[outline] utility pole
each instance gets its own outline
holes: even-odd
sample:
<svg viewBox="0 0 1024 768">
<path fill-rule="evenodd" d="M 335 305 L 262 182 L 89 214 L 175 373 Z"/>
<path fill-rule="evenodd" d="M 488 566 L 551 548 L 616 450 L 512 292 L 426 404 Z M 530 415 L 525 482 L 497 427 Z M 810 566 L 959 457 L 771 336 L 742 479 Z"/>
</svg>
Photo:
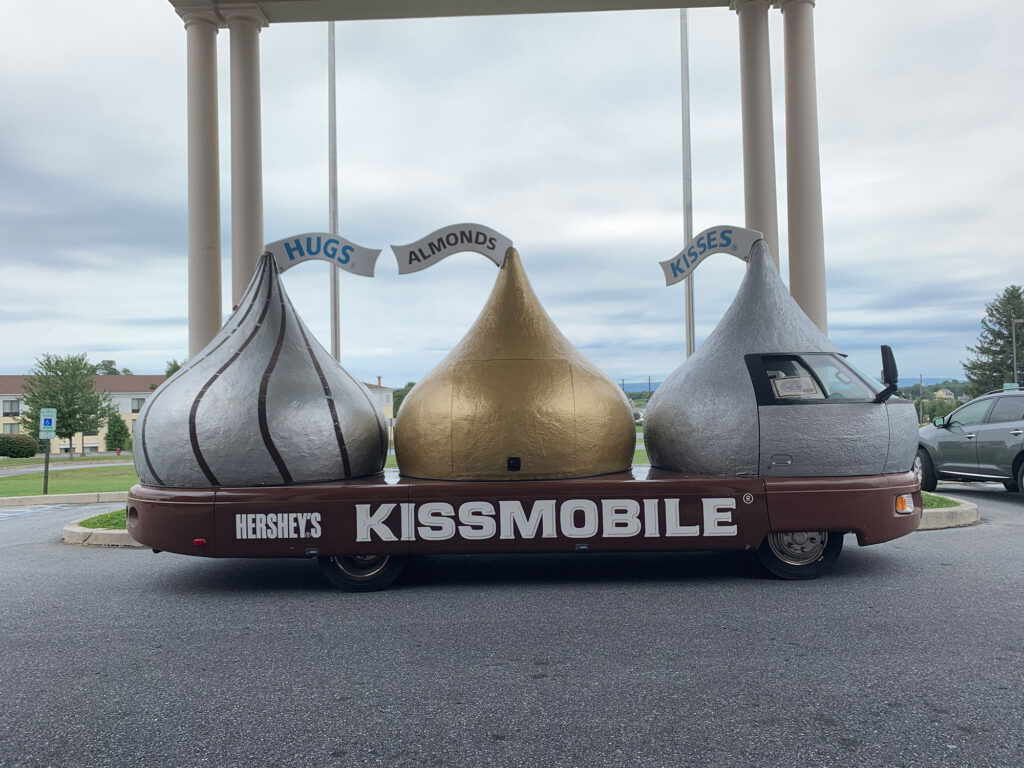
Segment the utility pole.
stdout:
<svg viewBox="0 0 1024 768">
<path fill-rule="evenodd" d="M 923 402 L 924 398 L 923 387 L 923 374 L 919 374 L 920 378 L 919 408 L 919 423 L 923 423 Z"/>
<path fill-rule="evenodd" d="M 334 235 L 338 235 L 338 180 L 337 135 L 336 80 L 335 42 L 335 22 L 328 21 L 328 98 L 329 162 L 329 232 Z M 335 360 L 340 360 L 340 297 L 339 266 L 330 264 L 330 305 L 331 353 Z"/>
<path fill-rule="evenodd" d="M 1018 376 L 1017 355 L 1016 330 L 1017 324 L 1024 323 L 1024 319 L 1011 318 L 1012 343 L 1013 349 L 1013 383 L 1019 386 Z"/>
<path fill-rule="evenodd" d="M 688 14 L 686 8 L 680 8 L 681 80 L 683 189 L 684 227 L 684 244 L 688 244 L 693 236 L 692 213 L 692 172 L 691 149 L 689 67 L 688 42 Z M 694 287 L 692 272 L 685 280 L 685 319 L 686 357 L 691 356 L 695 351 Z"/>
</svg>

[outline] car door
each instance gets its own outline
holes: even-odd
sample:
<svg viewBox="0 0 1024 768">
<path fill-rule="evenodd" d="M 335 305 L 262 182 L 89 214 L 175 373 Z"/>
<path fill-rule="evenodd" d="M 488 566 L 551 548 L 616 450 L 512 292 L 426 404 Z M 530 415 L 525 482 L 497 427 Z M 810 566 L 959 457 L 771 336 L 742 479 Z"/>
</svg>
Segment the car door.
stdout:
<svg viewBox="0 0 1024 768">
<path fill-rule="evenodd" d="M 845 476 L 882 474 L 888 453 L 890 434 L 888 413 L 885 404 L 873 402 L 876 392 L 839 358 L 829 353 L 801 353 L 791 355 L 775 354 L 747 356 L 758 401 L 760 451 L 759 472 L 762 477 Z"/>
<path fill-rule="evenodd" d="M 977 429 L 982 424 L 993 402 L 991 398 L 969 403 L 948 416 L 942 429 L 938 430 L 934 438 L 935 448 L 934 463 L 937 473 L 978 474 Z"/>
<path fill-rule="evenodd" d="M 1024 444 L 1024 396 L 1009 396 L 999 396 L 989 412 L 985 423 L 978 426 L 976 442 L 978 455 L 978 473 L 1008 480 L 1015 480 L 1012 476 L 1012 462 Z"/>
</svg>

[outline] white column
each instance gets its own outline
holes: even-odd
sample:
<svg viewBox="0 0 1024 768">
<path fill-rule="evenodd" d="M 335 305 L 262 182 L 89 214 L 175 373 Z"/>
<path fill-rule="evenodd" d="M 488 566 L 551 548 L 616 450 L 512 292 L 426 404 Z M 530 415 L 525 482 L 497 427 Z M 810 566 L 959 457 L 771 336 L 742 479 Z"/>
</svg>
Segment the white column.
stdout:
<svg viewBox="0 0 1024 768">
<path fill-rule="evenodd" d="M 255 4 L 220 7 L 230 32 L 231 122 L 232 280 L 232 303 L 237 304 L 250 280 L 264 247 L 263 222 L 259 33 L 265 21 Z"/>
<path fill-rule="evenodd" d="M 782 0 L 784 36 L 789 263 L 790 290 L 792 295 L 812 321 L 827 335 L 827 310 L 816 85 L 813 22 L 814 0 Z"/>
<path fill-rule="evenodd" d="M 745 223 L 747 227 L 762 231 L 778 266 L 779 261 L 777 205 L 768 20 L 769 0 L 733 0 L 732 7 L 737 11 L 739 21 L 741 96 L 744 172 Z"/>
<path fill-rule="evenodd" d="M 221 327 L 220 216 L 216 37 L 220 20 L 212 8 L 195 8 L 179 11 L 185 23 L 187 46 L 188 227 L 188 294 L 189 358 L 194 357 L 211 340 Z"/>
</svg>

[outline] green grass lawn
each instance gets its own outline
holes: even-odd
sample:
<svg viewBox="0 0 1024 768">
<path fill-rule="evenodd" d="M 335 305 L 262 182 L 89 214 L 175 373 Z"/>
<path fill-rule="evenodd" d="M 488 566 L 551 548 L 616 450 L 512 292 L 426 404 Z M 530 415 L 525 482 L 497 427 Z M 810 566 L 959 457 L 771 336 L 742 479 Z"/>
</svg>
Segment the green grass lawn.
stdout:
<svg viewBox="0 0 1024 768">
<path fill-rule="evenodd" d="M 139 481 L 133 466 L 98 466 L 72 470 L 64 470 L 50 473 L 48 490 L 49 494 L 126 491 Z M 9 477 L 0 478 L 0 497 L 42 495 L 43 473 L 39 472 Z"/>
<path fill-rule="evenodd" d="M 83 527 L 93 529 L 126 529 L 126 508 L 122 508 L 110 512 L 101 514 L 81 521 L 78 524 Z"/>
<path fill-rule="evenodd" d="M 946 497 L 926 492 L 922 492 L 922 500 L 924 509 L 931 509 L 949 507 L 954 507 L 959 504 L 956 500 Z"/>
<path fill-rule="evenodd" d="M 76 454 L 74 459 L 69 459 L 67 455 L 51 455 L 50 466 L 67 466 L 82 463 L 91 466 L 98 463 L 132 461 L 132 453 L 122 452 L 121 456 L 111 455 L 86 455 Z M 0 458 L 0 468 L 8 467 L 35 466 L 43 467 L 44 463 L 44 457 L 39 456 L 27 458 Z"/>
</svg>

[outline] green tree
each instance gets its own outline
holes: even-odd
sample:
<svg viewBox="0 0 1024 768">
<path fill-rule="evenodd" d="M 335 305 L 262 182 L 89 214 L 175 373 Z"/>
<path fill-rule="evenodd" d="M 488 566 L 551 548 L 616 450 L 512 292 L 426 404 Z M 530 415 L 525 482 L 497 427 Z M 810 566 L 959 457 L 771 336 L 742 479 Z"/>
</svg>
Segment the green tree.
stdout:
<svg viewBox="0 0 1024 768">
<path fill-rule="evenodd" d="M 116 410 L 112 410 L 107 417 L 107 429 L 104 440 L 106 451 L 115 451 L 126 448 L 128 441 L 131 436 L 128 428 L 125 422 L 119 415 Z"/>
<path fill-rule="evenodd" d="M 415 385 L 415 382 L 408 382 L 404 387 L 394 390 L 393 395 L 393 412 L 397 414 L 402 402 L 409 392 Z"/>
<path fill-rule="evenodd" d="M 981 321 L 982 328 L 976 345 L 967 347 L 967 351 L 973 355 L 967 360 L 962 362 L 968 381 L 967 393 L 974 397 L 990 390 L 1000 388 L 1004 383 L 1014 381 L 1011 322 L 1013 318 L 1024 319 L 1024 291 L 1020 285 L 1010 285 L 990 303 L 986 304 L 986 314 Z M 1024 368 L 1024 335 L 1024 325 L 1018 325 L 1017 351 L 1018 381 Z"/>
<path fill-rule="evenodd" d="M 23 429 L 34 437 L 38 437 L 39 409 L 48 407 L 57 409 L 56 437 L 68 440 L 71 457 L 74 453 L 72 438 L 77 433 L 96 434 L 106 421 L 109 414 L 114 407 L 109 392 L 96 392 L 94 384 L 95 366 L 89 363 L 85 354 L 64 356 L 45 354 L 36 360 L 36 365 L 24 381 L 23 411 L 20 420 Z"/>
<path fill-rule="evenodd" d="M 175 359 L 170 360 L 166 362 L 165 376 L 169 377 L 178 371 L 187 360 L 187 357 L 180 362 Z"/>
<path fill-rule="evenodd" d="M 114 360 L 107 359 L 94 366 L 94 372 L 99 375 L 131 375 L 132 371 L 127 368 L 118 369 Z"/>
<path fill-rule="evenodd" d="M 956 401 L 945 399 L 926 399 L 915 403 L 922 417 L 922 423 L 930 423 L 936 418 L 946 416 L 961 404 Z"/>
</svg>

